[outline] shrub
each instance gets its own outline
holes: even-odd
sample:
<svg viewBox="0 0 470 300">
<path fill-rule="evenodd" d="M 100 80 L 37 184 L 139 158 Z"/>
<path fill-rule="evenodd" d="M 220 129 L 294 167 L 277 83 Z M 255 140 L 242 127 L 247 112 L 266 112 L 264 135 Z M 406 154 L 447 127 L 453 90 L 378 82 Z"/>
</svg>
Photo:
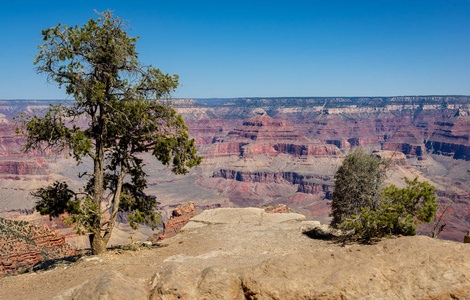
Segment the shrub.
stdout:
<svg viewBox="0 0 470 300">
<path fill-rule="evenodd" d="M 399 190 L 394 184 L 383 189 L 380 207 L 373 209 L 370 207 L 362 207 L 360 213 L 342 219 L 340 226 L 343 229 L 354 230 L 354 235 L 362 238 L 366 240 L 376 237 L 382 237 L 388 235 L 416 235 L 416 226 L 421 223 L 430 223 L 434 218 L 438 207 L 434 193 L 434 187 L 425 181 L 418 181 L 417 177 L 413 180 L 409 180 L 405 177 L 407 187 Z"/>
<path fill-rule="evenodd" d="M 359 215 L 363 208 L 371 210 L 377 210 L 381 205 L 381 189 L 385 178 L 388 161 L 373 156 L 361 148 L 357 148 L 346 156 L 342 164 L 335 173 L 335 187 L 332 196 L 332 218 L 331 225 L 337 229 L 344 219 L 350 218 L 354 215 Z"/>
</svg>

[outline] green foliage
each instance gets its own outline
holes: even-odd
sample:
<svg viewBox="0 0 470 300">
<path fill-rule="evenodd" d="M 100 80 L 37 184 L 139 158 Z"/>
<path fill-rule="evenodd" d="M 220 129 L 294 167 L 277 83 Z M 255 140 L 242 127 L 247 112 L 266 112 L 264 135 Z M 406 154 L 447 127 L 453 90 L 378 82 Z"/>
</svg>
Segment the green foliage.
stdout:
<svg viewBox="0 0 470 300">
<path fill-rule="evenodd" d="M 421 223 L 430 223 L 434 218 L 438 207 L 434 193 L 434 187 L 425 181 L 421 182 L 416 178 L 412 180 L 404 179 L 408 187 L 400 189 L 393 185 L 385 188 L 382 187 L 390 161 L 374 157 L 359 148 L 347 155 L 335 175 L 335 187 L 332 197 L 332 213 L 333 219 L 331 225 L 348 231 L 352 230 L 355 236 L 368 240 L 389 235 L 416 235 L 416 226 Z"/>
<path fill-rule="evenodd" d="M 152 245 L 145 243 L 140 242 L 136 242 L 136 243 L 129 244 L 121 246 L 120 249 L 123 250 L 139 251 L 142 249 L 148 249 L 152 248 Z"/>
<path fill-rule="evenodd" d="M 65 182 L 59 182 L 55 181 L 51 186 L 44 187 L 32 193 L 34 196 L 42 199 L 42 201 L 38 202 L 34 208 L 43 215 L 49 215 L 51 219 L 65 213 L 74 213 L 75 207 L 73 199 L 75 195 L 69 188 L 68 190 L 68 184 Z"/>
<path fill-rule="evenodd" d="M 367 240 L 388 235 L 416 235 L 416 226 L 421 223 L 430 223 L 434 218 L 438 207 L 434 193 L 434 187 L 425 181 L 421 182 L 416 178 L 412 180 L 405 179 L 407 187 L 399 190 L 396 186 L 392 185 L 383 189 L 382 199 L 380 207 L 373 209 L 369 207 L 363 207 L 360 213 L 344 219 L 340 225 L 341 229 L 354 230 L 355 235 Z"/>
<path fill-rule="evenodd" d="M 44 44 L 38 46 L 39 52 L 34 63 L 38 72 L 46 74 L 49 80 L 57 83 L 75 100 L 71 106 L 54 105 L 43 115 L 19 115 L 23 125 L 17 130 L 26 137 L 25 150 L 39 149 L 71 155 L 79 164 L 86 160 L 93 160 L 93 170 L 78 175 L 88 179 L 84 187 L 75 191 L 68 188 L 66 183 L 55 183 L 32 194 L 40 199 L 35 207 L 42 213 L 54 217 L 65 212 L 69 214 L 64 220 L 69 224 L 73 224 L 79 233 L 90 233 L 90 240 L 99 239 L 106 245 L 115 223 L 118 212 L 127 212 L 133 229 L 141 223 L 146 223 L 155 228 L 160 221 L 159 214 L 155 212 L 156 200 L 144 194 L 147 182 L 140 153 L 150 153 L 164 164 L 169 165 L 175 174 L 185 174 L 193 167 L 199 164 L 202 158 L 197 156 L 194 140 L 190 140 L 183 120 L 172 107 L 160 104 L 156 99 L 168 96 L 178 85 L 178 76 L 166 74 L 150 66 L 144 66 L 137 59 L 136 44 L 137 38 L 128 36 L 126 23 L 106 10 L 96 20 L 90 19 L 83 27 L 60 25 L 42 31 Z M 104 217 L 109 211 L 111 218 Z"/>
<path fill-rule="evenodd" d="M 332 196 L 332 217 L 331 226 L 337 228 L 344 218 L 359 214 L 363 208 L 368 208 L 374 210 L 380 207 L 381 197 L 380 189 L 382 188 L 386 173 L 386 168 L 389 162 L 373 156 L 361 148 L 357 148 L 347 155 L 344 160 L 342 165 L 337 170 L 334 177 L 335 181 L 335 187 Z"/>
</svg>

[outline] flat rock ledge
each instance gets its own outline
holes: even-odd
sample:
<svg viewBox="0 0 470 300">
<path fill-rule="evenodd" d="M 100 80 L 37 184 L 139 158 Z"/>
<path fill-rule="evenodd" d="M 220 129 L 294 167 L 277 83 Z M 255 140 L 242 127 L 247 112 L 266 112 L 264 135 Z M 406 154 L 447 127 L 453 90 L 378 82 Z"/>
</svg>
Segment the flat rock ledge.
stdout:
<svg viewBox="0 0 470 300">
<path fill-rule="evenodd" d="M 333 241 L 314 239 L 303 233 L 321 227 L 321 232 L 328 231 L 328 226 L 312 221 L 305 221 L 304 216 L 292 213 L 282 214 L 268 214 L 257 208 L 223 208 L 205 211 L 191 220 L 178 235 L 164 241 L 166 248 L 172 251 L 145 281 L 126 277 L 115 271 L 106 272 L 58 295 L 55 299 L 234 299 L 470 299 L 470 244 L 438 240 L 422 236 L 385 239 L 373 245 L 362 245 L 354 244 L 343 246 Z M 153 250 L 157 255 L 159 248 Z"/>
</svg>

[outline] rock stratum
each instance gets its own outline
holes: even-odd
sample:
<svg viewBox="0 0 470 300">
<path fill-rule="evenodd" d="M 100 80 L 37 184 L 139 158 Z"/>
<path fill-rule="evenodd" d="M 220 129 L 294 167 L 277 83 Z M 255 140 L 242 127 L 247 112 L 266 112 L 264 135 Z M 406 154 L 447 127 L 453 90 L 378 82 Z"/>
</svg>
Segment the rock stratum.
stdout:
<svg viewBox="0 0 470 300">
<path fill-rule="evenodd" d="M 307 234 L 313 229 L 326 226 L 318 222 L 305 220 L 303 215 L 292 213 L 268 214 L 263 209 L 251 208 L 222 208 L 206 211 L 191 219 L 178 235 L 164 240 L 158 247 L 136 252 L 114 250 L 100 256 L 85 258 L 69 266 L 60 266 L 53 270 L 1 279 L 0 298 L 13 299 L 145 299 L 467 299 L 470 292 L 470 259 L 468 255 L 469 244 L 444 241 L 421 236 L 384 239 L 373 245 L 349 244 L 344 245 L 333 241 L 313 239 Z"/>
<path fill-rule="evenodd" d="M 169 222 L 174 207 L 193 200 L 197 210 L 219 207 L 246 207 L 284 204 L 312 220 L 328 222 L 331 193 L 334 187 L 333 175 L 344 157 L 352 147 L 363 146 L 381 156 L 392 156 L 397 163 L 389 173 L 388 183 L 403 187 L 403 177 L 424 179 L 436 186 L 438 199 L 443 209 L 451 204 L 444 218 L 446 226 L 440 237 L 460 241 L 470 227 L 470 162 L 469 158 L 470 96 L 414 96 L 409 97 L 261 98 L 220 99 L 210 100 L 175 99 L 163 101 L 173 106 L 186 120 L 190 136 L 195 138 L 200 155 L 204 156 L 203 163 L 185 176 L 177 176 L 169 173 L 168 169 L 146 155 L 146 170 L 149 175 L 147 193 L 157 198 L 164 222 Z M 0 215 L 10 219 L 11 211 L 15 211 L 14 220 L 26 220 L 38 225 L 49 223 L 46 218 L 22 213 L 31 210 L 35 201 L 30 192 L 55 180 L 68 181 L 73 188 L 80 187 L 82 183 L 76 174 L 92 167 L 88 161 L 77 167 L 74 162 L 54 153 L 33 152 L 25 155 L 20 151 L 23 140 L 14 133 L 15 123 L 10 119 L 17 114 L 46 108 L 51 101 L 11 101 L 0 101 Z M 134 236 L 126 224 L 124 215 L 113 246 L 131 239 L 144 239 L 153 234 L 147 227 Z M 72 242 L 77 238 L 59 223 L 54 221 L 53 225 Z M 81 248 L 88 246 L 85 240 L 73 244 Z M 427 234 L 430 228 L 424 228 L 422 233 Z"/>
<path fill-rule="evenodd" d="M 0 277 L 15 275 L 19 273 L 31 270 L 37 264 L 41 262 L 77 255 L 77 252 L 73 249 L 65 241 L 65 236 L 61 235 L 58 231 L 53 231 L 30 224 L 24 221 L 13 221 L 0 218 Z"/>
</svg>

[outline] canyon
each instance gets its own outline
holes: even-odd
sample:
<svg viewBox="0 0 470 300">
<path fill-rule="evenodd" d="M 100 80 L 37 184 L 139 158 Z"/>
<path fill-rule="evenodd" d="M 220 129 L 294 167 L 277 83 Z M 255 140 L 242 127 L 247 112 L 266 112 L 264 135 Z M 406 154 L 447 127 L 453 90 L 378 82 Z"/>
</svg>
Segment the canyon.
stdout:
<svg viewBox="0 0 470 300">
<path fill-rule="evenodd" d="M 204 157 L 203 163 L 184 176 L 171 174 L 167 168 L 146 155 L 146 170 L 149 175 L 147 194 L 157 197 L 162 215 L 162 227 L 165 222 L 177 222 L 172 211 L 180 205 L 193 200 L 196 212 L 219 207 L 241 207 L 283 205 L 305 215 L 307 219 L 329 222 L 330 200 L 334 185 L 334 173 L 350 149 L 359 146 L 369 149 L 374 155 L 391 158 L 394 162 L 388 173 L 387 183 L 404 187 L 404 177 L 426 180 L 435 186 L 442 212 L 447 207 L 443 220 L 446 226 L 440 237 L 460 242 L 470 227 L 470 141 L 470 96 L 413 96 L 399 97 L 272 98 L 243 98 L 218 100 L 214 102 L 189 99 L 173 99 L 161 101 L 172 106 L 185 118 L 190 137 L 194 138 L 200 154 Z M 77 236 L 57 218 L 52 220 L 32 212 L 35 201 L 30 192 L 55 180 L 68 181 L 72 187 L 79 187 L 82 181 L 76 176 L 91 166 L 88 161 L 79 166 L 62 155 L 37 151 L 25 154 L 21 152 L 24 140 L 15 133 L 16 121 L 12 118 L 21 112 L 30 113 L 39 112 L 50 104 L 56 104 L 61 101 L 18 100 L 0 101 L 0 217 L 18 221 L 26 221 L 58 231 L 76 248 L 87 248 L 86 238 Z M 131 240 L 144 240 L 155 233 L 145 226 L 133 233 L 123 216 L 117 228 L 112 246 Z M 432 228 L 423 226 L 420 234 L 428 234 Z"/>
</svg>

